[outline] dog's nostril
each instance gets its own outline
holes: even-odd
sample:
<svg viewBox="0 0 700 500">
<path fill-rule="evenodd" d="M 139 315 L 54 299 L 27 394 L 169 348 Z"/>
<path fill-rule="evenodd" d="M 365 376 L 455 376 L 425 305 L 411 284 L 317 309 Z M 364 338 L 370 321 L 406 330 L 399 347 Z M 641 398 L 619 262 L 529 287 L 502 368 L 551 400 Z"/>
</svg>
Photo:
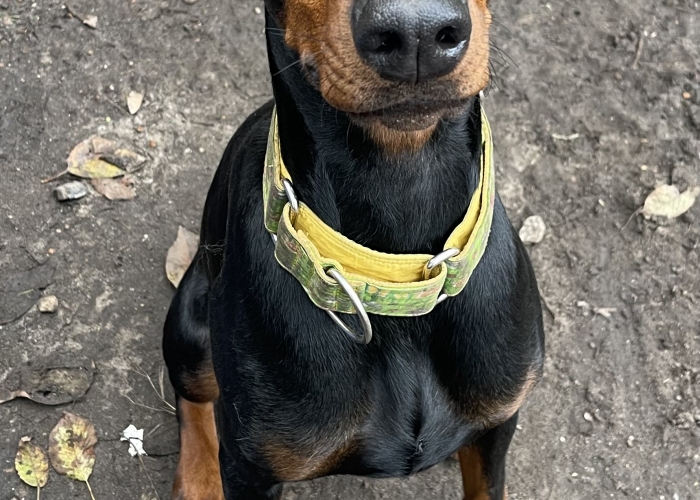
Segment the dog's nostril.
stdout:
<svg viewBox="0 0 700 500">
<path fill-rule="evenodd" d="M 435 40 L 440 47 L 446 49 L 452 49 L 458 46 L 461 42 L 458 31 L 456 28 L 448 26 L 449 27 L 442 28 L 437 34 Z"/>
<path fill-rule="evenodd" d="M 375 51 L 381 53 L 389 53 L 400 50 L 402 44 L 400 36 L 396 32 L 387 31 L 379 34 L 376 38 L 377 42 L 377 46 Z"/>
</svg>

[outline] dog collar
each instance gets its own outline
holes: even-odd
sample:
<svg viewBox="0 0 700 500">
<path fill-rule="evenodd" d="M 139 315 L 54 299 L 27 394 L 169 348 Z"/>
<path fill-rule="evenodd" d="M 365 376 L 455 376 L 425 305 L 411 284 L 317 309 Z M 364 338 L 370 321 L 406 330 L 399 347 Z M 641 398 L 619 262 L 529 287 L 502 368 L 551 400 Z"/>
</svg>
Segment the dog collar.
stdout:
<svg viewBox="0 0 700 500">
<path fill-rule="evenodd" d="M 391 254 L 375 251 L 350 240 L 327 225 L 305 204 L 296 199 L 289 174 L 282 159 L 276 109 L 272 117 L 268 139 L 263 180 L 264 224 L 274 241 L 274 254 L 279 264 L 297 279 L 315 305 L 329 313 L 334 321 L 358 343 L 368 343 L 372 335 L 371 324 L 367 313 L 390 316 L 420 316 L 431 312 L 439 302 L 462 292 L 486 249 L 492 223 L 495 193 L 495 180 L 491 131 L 485 112 L 481 112 L 482 148 L 479 185 L 471 199 L 465 217 L 449 236 L 442 252 L 435 256 L 424 254 Z M 359 314 L 364 334 L 357 333 L 337 317 L 336 313 Z"/>
</svg>

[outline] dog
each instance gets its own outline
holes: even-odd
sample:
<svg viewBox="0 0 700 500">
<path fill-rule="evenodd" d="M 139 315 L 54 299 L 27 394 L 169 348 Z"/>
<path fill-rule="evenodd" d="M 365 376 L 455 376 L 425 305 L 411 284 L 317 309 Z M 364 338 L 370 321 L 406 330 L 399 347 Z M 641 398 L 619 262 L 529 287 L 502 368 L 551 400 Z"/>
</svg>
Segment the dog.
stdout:
<svg viewBox="0 0 700 500">
<path fill-rule="evenodd" d="M 284 483 L 337 474 L 395 477 L 413 474 L 458 454 L 466 500 L 506 499 L 505 462 L 521 405 L 541 377 L 544 355 L 544 334 L 540 298 L 531 262 L 493 187 L 491 140 L 480 94 L 489 81 L 489 29 L 491 18 L 487 0 L 265 0 L 266 37 L 274 99 L 249 116 L 230 141 L 209 189 L 202 220 L 200 246 L 174 297 L 164 324 L 163 348 L 170 379 L 176 392 L 181 445 L 171 498 L 182 500 L 280 500 Z"/>
</svg>

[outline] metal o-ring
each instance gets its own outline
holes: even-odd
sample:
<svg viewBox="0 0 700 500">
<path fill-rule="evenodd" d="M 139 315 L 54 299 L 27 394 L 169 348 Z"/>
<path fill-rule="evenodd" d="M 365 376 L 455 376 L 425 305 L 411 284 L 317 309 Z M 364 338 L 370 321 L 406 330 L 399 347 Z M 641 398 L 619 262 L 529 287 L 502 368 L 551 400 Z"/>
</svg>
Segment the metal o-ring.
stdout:
<svg viewBox="0 0 700 500">
<path fill-rule="evenodd" d="M 293 212 L 296 213 L 299 211 L 299 203 L 292 185 L 291 181 L 285 178 L 286 179 L 282 179 L 282 183 L 289 203 Z"/>
<path fill-rule="evenodd" d="M 431 270 L 442 263 L 451 258 L 454 257 L 460 253 L 460 249 L 456 248 L 449 248 L 440 253 L 436 255 L 428 262 L 426 266 L 428 270 Z"/>
<path fill-rule="evenodd" d="M 333 321 L 354 341 L 361 344 L 368 344 L 372 338 L 372 326 L 365 308 L 356 292 L 342 274 L 337 269 L 330 267 L 325 272 L 336 281 L 346 293 L 355 308 L 363 328 L 364 334 L 360 335 L 346 325 L 338 316 L 334 311 L 326 311 Z"/>
</svg>

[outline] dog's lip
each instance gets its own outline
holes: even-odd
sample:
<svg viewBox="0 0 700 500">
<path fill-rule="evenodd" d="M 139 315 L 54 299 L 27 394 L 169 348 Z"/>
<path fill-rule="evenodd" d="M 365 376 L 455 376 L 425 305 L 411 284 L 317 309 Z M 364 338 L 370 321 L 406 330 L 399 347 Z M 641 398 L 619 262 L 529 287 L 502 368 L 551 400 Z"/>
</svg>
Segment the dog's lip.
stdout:
<svg viewBox="0 0 700 500">
<path fill-rule="evenodd" d="M 376 108 L 369 111 L 350 113 L 353 117 L 364 120 L 388 118 L 401 115 L 405 116 L 420 115 L 436 115 L 460 109 L 467 103 L 468 99 L 462 99 L 456 98 L 448 100 L 407 100 L 402 102 Z"/>
</svg>

